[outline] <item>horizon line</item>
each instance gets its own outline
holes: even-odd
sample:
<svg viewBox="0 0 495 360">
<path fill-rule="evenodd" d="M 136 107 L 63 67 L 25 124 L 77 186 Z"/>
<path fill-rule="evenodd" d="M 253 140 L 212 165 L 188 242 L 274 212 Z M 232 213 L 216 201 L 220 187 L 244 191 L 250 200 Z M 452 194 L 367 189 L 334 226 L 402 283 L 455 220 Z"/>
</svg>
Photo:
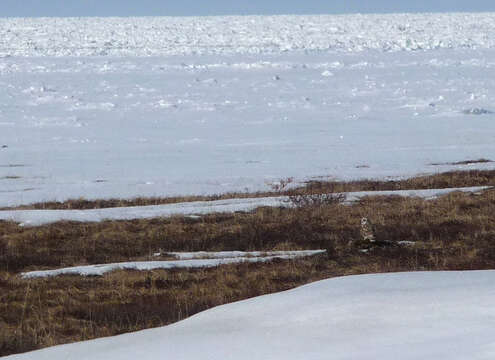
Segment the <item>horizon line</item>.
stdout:
<svg viewBox="0 0 495 360">
<path fill-rule="evenodd" d="M 241 14 L 237 13 L 221 14 L 206 14 L 200 15 L 196 14 L 180 15 L 182 14 L 166 15 L 162 14 L 156 15 L 146 15 L 142 14 L 136 15 L 109 15 L 105 14 L 101 15 L 44 15 L 29 16 L 17 15 L 6 16 L 0 15 L 0 19 L 7 19 L 52 18 L 127 18 L 160 17 L 179 17 L 183 18 L 196 17 L 242 17 L 257 16 L 261 17 L 282 16 L 328 16 L 351 15 L 398 15 L 413 14 L 417 15 L 422 14 L 490 14 L 495 13 L 495 9 L 493 10 L 485 10 L 463 11 L 458 10 L 446 11 L 393 11 L 371 12 L 341 12 L 319 13 L 275 13 L 271 14 L 263 13 L 249 13 Z"/>
</svg>

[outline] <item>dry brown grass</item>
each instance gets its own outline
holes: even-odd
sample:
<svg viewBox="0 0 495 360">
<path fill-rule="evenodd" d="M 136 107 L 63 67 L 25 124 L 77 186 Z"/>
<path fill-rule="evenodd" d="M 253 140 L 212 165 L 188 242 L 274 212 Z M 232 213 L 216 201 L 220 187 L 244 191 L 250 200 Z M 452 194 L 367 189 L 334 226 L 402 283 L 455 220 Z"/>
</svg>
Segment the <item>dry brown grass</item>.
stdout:
<svg viewBox="0 0 495 360">
<path fill-rule="evenodd" d="M 62 202 L 52 201 L 19 206 L 12 208 L 0 208 L 0 210 L 15 209 L 36 209 L 40 210 L 53 209 L 90 209 L 135 206 L 157 205 L 198 201 L 210 201 L 237 198 L 249 198 L 287 195 L 291 196 L 305 194 L 318 194 L 342 192 L 359 191 L 398 190 L 444 188 L 474 186 L 495 185 L 495 170 L 473 170 L 471 171 L 455 171 L 398 180 L 363 180 L 343 182 L 335 181 L 309 181 L 303 186 L 289 190 L 287 185 L 292 182 L 292 178 L 281 180 L 282 185 L 276 184 L 272 186 L 272 191 L 251 193 L 244 192 L 234 193 L 229 193 L 207 196 L 150 197 L 139 197 L 131 199 L 106 199 L 90 200 L 82 198 L 69 200 Z M 455 163 L 449 165 L 462 164 L 468 164 L 480 162 L 491 162 L 490 160 L 481 159 L 472 161 Z"/>
<path fill-rule="evenodd" d="M 263 265 L 251 264 L 243 264 L 235 266 L 224 266 L 217 269 L 180 271 L 124 272 L 115 272 L 103 277 L 84 278 L 64 277 L 24 281 L 18 278 L 4 275 L 2 283 L 3 292 L 1 296 L 0 311 L 4 321 L 0 326 L 0 334 L 9 335 L 0 337 L 0 350 L 3 355 L 61 343 L 89 339 L 169 324 L 211 307 L 259 295 L 288 289 L 297 285 L 321 278 L 322 274 L 318 269 L 317 263 L 314 259 L 310 261 L 286 262 L 281 261 Z"/>
<path fill-rule="evenodd" d="M 455 162 L 439 163 L 432 163 L 431 165 L 435 166 L 444 165 L 467 165 L 485 163 L 490 163 L 494 161 L 488 159 L 480 158 L 481 159 L 473 160 L 467 160 Z"/>
<path fill-rule="evenodd" d="M 68 342 L 83 340 L 168 324 L 214 306 L 250 297 L 287 289 L 313 281 L 334 276 L 378 272 L 432 270 L 489 269 L 495 266 L 495 190 L 487 190 L 480 195 L 456 193 L 432 201 L 412 198 L 385 197 L 367 198 L 351 206 L 331 202 L 295 208 L 261 208 L 249 213 L 213 214 L 197 218 L 177 217 L 162 219 L 84 223 L 63 222 L 32 228 L 22 228 L 13 223 L 0 222 L 0 356 Z M 64 276 L 55 278 L 24 280 L 16 275 L 22 271 L 77 265 L 148 259 L 159 249 L 167 251 L 267 250 L 327 248 L 327 254 L 310 258 L 266 264 L 242 264 L 195 270 L 117 271 L 101 277 L 84 277 Z M 366 254 L 348 244 L 359 240 L 359 225 L 361 216 L 369 216 L 376 226 L 376 237 L 381 240 L 417 242 L 413 247 L 378 247 Z M 467 186 L 493 184 L 493 173 L 472 172 L 464 175 L 452 173 L 434 179 L 417 178 L 408 185 L 416 188 L 429 185 Z M 381 190 L 390 184 L 378 184 Z"/>
</svg>

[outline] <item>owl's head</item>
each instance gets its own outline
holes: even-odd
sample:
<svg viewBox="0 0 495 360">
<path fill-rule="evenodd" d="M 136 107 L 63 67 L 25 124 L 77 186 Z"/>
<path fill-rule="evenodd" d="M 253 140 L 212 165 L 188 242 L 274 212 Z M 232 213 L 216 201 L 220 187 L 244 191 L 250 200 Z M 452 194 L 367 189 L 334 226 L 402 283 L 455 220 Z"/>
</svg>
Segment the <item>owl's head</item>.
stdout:
<svg viewBox="0 0 495 360">
<path fill-rule="evenodd" d="M 364 216 L 361 220 L 361 225 L 366 225 L 368 223 L 368 219 L 365 217 Z"/>
</svg>

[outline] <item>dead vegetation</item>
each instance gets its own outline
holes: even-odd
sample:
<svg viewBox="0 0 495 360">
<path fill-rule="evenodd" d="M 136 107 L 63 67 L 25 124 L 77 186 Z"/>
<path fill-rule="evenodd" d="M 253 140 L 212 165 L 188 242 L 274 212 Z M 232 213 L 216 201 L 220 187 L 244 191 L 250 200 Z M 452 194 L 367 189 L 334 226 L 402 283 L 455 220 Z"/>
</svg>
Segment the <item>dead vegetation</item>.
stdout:
<svg viewBox="0 0 495 360">
<path fill-rule="evenodd" d="M 46 210 L 50 209 L 59 210 L 76 210 L 108 208 L 117 207 L 140 206 L 170 204 L 184 202 L 222 200 L 236 198 L 249 198 L 285 195 L 289 196 L 325 194 L 342 192 L 365 191 L 408 190 L 414 189 L 451 188 L 459 187 L 495 185 L 495 170 L 473 170 L 471 171 L 455 171 L 396 180 L 362 180 L 345 182 L 325 180 L 312 180 L 307 182 L 302 186 L 291 188 L 290 186 L 293 182 L 292 178 L 283 179 L 273 184 L 268 184 L 272 191 L 251 193 L 246 192 L 230 193 L 206 196 L 151 197 L 139 197 L 131 199 L 106 199 L 90 200 L 82 198 L 68 200 L 63 202 L 53 201 L 20 206 L 13 208 L 0 208 L 0 210 L 14 209 L 23 210 Z M 490 160 L 480 159 L 476 162 L 485 162 Z"/>
<path fill-rule="evenodd" d="M 468 160 L 456 162 L 438 163 L 432 163 L 431 165 L 435 166 L 448 165 L 468 165 L 484 163 L 490 163 L 494 161 L 482 158 L 481 159 L 473 160 Z"/>
<path fill-rule="evenodd" d="M 107 336 L 168 324 L 214 306 L 250 297 L 287 289 L 313 281 L 334 276 L 395 271 L 494 269 L 495 262 L 495 190 L 488 190 L 480 194 L 453 193 L 435 200 L 427 201 L 415 198 L 383 197 L 368 197 L 352 205 L 344 205 L 337 201 L 304 202 L 304 206 L 289 208 L 261 208 L 249 213 L 211 214 L 197 218 L 179 217 L 172 218 L 94 223 L 63 222 L 26 229 L 9 222 L 0 222 L 0 356 L 58 344 Z M 299 260 L 278 260 L 268 264 L 242 264 L 195 270 L 116 271 L 101 277 L 85 277 L 63 276 L 54 278 L 23 280 L 18 275 L 21 271 L 38 270 L 78 265 L 149 259 L 159 248 L 163 251 L 278 250 L 319 249 L 327 249 L 327 254 Z M 401 182 L 330 184 L 310 183 L 315 188 L 306 190 L 309 199 L 330 188 L 336 192 L 364 186 L 378 190 L 407 187 L 414 188 L 494 185 L 495 172 L 444 173 L 432 178 L 422 177 Z M 365 254 L 349 244 L 359 242 L 360 219 L 364 216 L 370 217 L 375 226 L 377 241 L 414 241 L 414 246 L 378 247 Z"/>
</svg>

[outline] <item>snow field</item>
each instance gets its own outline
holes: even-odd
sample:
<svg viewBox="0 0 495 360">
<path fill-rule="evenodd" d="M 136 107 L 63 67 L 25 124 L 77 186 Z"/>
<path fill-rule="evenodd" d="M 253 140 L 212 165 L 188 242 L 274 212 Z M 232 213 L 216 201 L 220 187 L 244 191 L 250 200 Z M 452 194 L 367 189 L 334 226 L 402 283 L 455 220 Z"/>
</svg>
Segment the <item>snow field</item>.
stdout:
<svg viewBox="0 0 495 360">
<path fill-rule="evenodd" d="M 487 48 L 459 48 L 409 52 L 351 51 L 302 53 L 293 51 L 254 55 L 249 54 L 155 57 L 0 57 L 0 206 L 12 206 L 45 201 L 61 201 L 82 197 L 89 199 L 215 194 L 269 190 L 271 184 L 290 176 L 298 183 L 307 180 L 385 178 L 407 177 L 453 170 L 494 169 L 495 163 L 464 165 L 436 165 L 483 158 L 495 161 L 495 49 Z"/>
</svg>

